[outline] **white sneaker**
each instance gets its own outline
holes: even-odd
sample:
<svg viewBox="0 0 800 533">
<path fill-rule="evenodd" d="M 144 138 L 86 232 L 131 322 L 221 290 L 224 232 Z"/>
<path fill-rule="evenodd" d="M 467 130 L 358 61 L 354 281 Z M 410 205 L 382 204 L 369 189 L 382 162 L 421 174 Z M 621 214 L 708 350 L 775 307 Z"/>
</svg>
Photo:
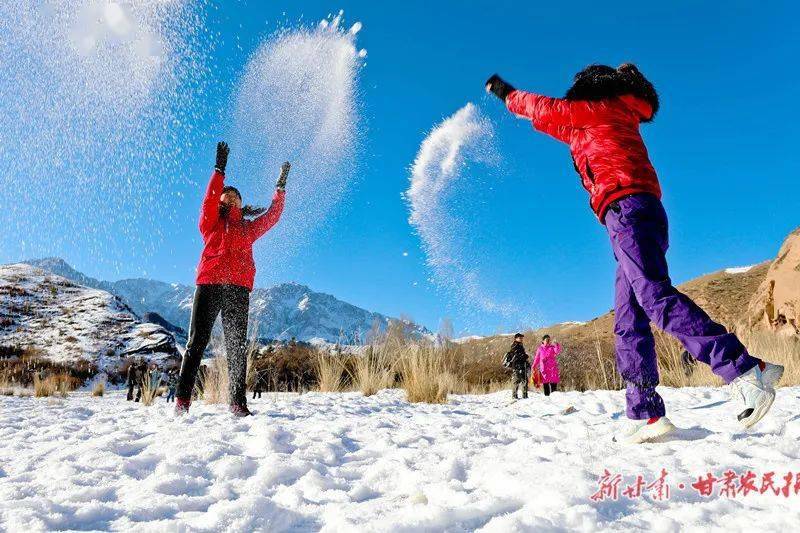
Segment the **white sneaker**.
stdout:
<svg viewBox="0 0 800 533">
<path fill-rule="evenodd" d="M 775 397 L 774 388 L 764 380 L 760 367 L 757 365 L 749 371 L 733 380 L 730 384 L 732 391 L 732 397 L 737 399 L 743 404 L 743 409 L 737 417 L 745 428 L 751 427 L 765 416 L 771 407 Z M 777 368 L 772 370 L 770 376 L 780 378 L 783 370 L 781 366 L 779 372 Z"/>
<path fill-rule="evenodd" d="M 637 444 L 652 441 L 672 433 L 676 428 L 666 416 L 656 418 L 652 418 L 648 420 L 639 420 L 631 421 L 630 427 L 624 432 L 614 436 L 613 441 L 620 442 L 627 444 Z"/>
<path fill-rule="evenodd" d="M 762 378 L 763 383 L 769 388 L 774 389 L 784 372 L 784 368 L 783 366 L 766 362 L 763 362 L 763 368 L 761 368 Z"/>
</svg>

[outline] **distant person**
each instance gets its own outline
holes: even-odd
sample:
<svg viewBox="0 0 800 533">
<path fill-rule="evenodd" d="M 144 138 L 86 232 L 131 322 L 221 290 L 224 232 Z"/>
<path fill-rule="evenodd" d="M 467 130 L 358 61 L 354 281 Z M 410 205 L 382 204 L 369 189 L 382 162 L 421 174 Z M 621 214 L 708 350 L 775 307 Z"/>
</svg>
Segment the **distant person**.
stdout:
<svg viewBox="0 0 800 533">
<path fill-rule="evenodd" d="M 522 385 L 523 398 L 528 398 L 528 378 L 527 374 L 529 361 L 529 357 L 525 350 L 523 342 L 524 336 L 522 333 L 517 333 L 514 338 L 511 348 L 506 354 L 503 361 L 503 366 L 512 370 L 513 374 L 513 383 L 512 398 L 516 400 L 519 399 L 518 394 L 518 390 Z"/>
<path fill-rule="evenodd" d="M 166 401 L 167 403 L 175 401 L 176 391 L 177 386 L 178 378 L 177 370 L 173 368 L 168 371 L 165 382 L 167 387 L 167 392 Z"/>
<path fill-rule="evenodd" d="M 553 98 L 518 90 L 495 74 L 486 81 L 486 89 L 504 101 L 510 112 L 532 120 L 533 127 L 569 145 L 573 165 L 590 197 L 590 205 L 600 222 L 605 225 L 618 266 L 616 277 L 615 324 L 617 365 L 626 383 L 627 417 L 633 421 L 629 429 L 614 438 L 631 443 L 645 442 L 670 433 L 675 428 L 666 417 L 663 400 L 656 390 L 659 380 L 654 338 L 650 326 L 651 321 L 678 339 L 696 359 L 710 365 L 714 373 L 732 385 L 741 404 L 738 420 L 746 427 L 752 426 L 769 411 L 775 396 L 774 386 L 783 373 L 783 367 L 765 362 L 749 354 L 737 337 L 715 322 L 689 298 L 674 287 L 670 279 L 665 255 L 668 247 L 668 221 L 661 199 L 661 188 L 639 130 L 641 124 L 651 122 L 659 108 L 659 98 L 651 82 L 630 62 L 615 68 L 604 65 L 590 65 L 575 75 L 573 84 L 564 98 Z"/>
<path fill-rule="evenodd" d="M 183 357 L 177 390 L 176 413 L 181 414 L 188 412 L 199 366 L 217 316 L 221 313 L 228 365 L 229 379 L 230 412 L 236 416 L 247 416 L 252 414 L 247 407 L 246 386 L 246 345 L 250 292 L 253 287 L 255 272 L 252 247 L 254 243 L 278 222 L 284 207 L 286 182 L 290 168 L 289 162 L 283 164 L 277 183 L 271 206 L 267 209 L 243 206 L 240 192 L 235 188 L 224 184 L 229 149 L 227 143 L 221 142 L 217 144 L 216 163 L 201 209 L 199 227 L 204 242 L 204 246 L 198 269 L 187 347 Z"/>
<path fill-rule="evenodd" d="M 143 375 L 144 375 L 143 366 L 144 362 L 136 360 L 130 363 L 127 373 L 127 387 L 128 385 L 127 401 L 133 401 L 138 402 L 141 400 Z"/>
<path fill-rule="evenodd" d="M 545 396 L 549 396 L 551 393 L 556 391 L 560 380 L 557 358 L 561 351 L 561 344 L 552 342 L 550 335 L 545 334 L 542 338 L 542 342 L 537 349 L 534 359 L 531 365 L 531 372 L 538 371 L 542 377 L 542 386 Z"/>
<path fill-rule="evenodd" d="M 265 389 L 266 385 L 266 370 L 262 369 L 257 369 L 255 375 L 255 380 L 253 390 L 253 399 L 256 399 L 256 397 L 261 398 L 262 393 Z"/>
</svg>

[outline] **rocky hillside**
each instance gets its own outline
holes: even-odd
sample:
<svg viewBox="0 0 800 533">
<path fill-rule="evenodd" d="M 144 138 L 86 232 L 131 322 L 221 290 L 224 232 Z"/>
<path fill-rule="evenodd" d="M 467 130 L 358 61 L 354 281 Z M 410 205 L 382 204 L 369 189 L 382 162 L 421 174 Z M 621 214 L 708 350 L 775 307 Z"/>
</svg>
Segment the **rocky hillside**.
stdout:
<svg viewBox="0 0 800 533">
<path fill-rule="evenodd" d="M 293 337 L 305 342 L 323 341 L 333 343 L 340 342 L 345 344 L 362 342 L 370 330 L 376 325 L 384 330 L 394 318 L 366 310 L 340 300 L 330 295 L 313 291 L 309 287 L 295 283 L 284 283 L 268 288 L 255 288 L 251 294 L 251 323 L 257 325 L 259 338 L 263 340 L 288 340 Z M 48 258 L 26 262 L 33 265 L 86 286 L 102 289 L 118 296 L 141 318 L 147 313 L 155 313 L 176 327 L 188 332 L 194 287 L 141 278 L 107 282 L 88 277 L 74 269 L 60 258 Z M 431 333 L 423 327 L 411 324 L 409 329 L 420 335 Z"/>
<path fill-rule="evenodd" d="M 28 352 L 57 363 L 71 363 L 81 359 L 95 364 L 101 370 L 117 369 L 127 357 L 144 356 L 150 360 L 165 362 L 179 357 L 172 334 L 159 325 L 142 322 L 124 302 L 108 292 L 79 285 L 72 281 L 26 264 L 0 265 L 0 346 L 8 348 L 26 348 Z"/>
<path fill-rule="evenodd" d="M 763 280 L 757 289 L 749 304 L 746 315 L 742 321 L 742 327 L 771 331 L 783 335 L 800 335 L 800 227 L 789 235 L 783 244 L 776 259 L 771 264 Z"/>
</svg>

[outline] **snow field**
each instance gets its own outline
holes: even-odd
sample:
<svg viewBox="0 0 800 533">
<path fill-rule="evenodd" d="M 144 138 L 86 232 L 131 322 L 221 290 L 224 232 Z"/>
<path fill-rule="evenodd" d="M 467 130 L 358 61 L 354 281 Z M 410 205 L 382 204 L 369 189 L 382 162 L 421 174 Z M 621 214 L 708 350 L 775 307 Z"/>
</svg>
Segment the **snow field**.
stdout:
<svg viewBox="0 0 800 533">
<path fill-rule="evenodd" d="M 400 390 L 388 390 L 367 399 L 359 394 L 269 394 L 250 403 L 257 416 L 235 420 L 222 406 L 197 403 L 190 415 L 177 419 L 161 398 L 151 409 L 125 401 L 120 391 L 99 399 L 79 392 L 64 400 L 0 397 L 0 530 L 260 531 L 583 531 L 645 529 L 656 531 L 727 531 L 777 529 L 800 523 L 800 495 L 749 494 L 731 499 L 716 493 L 706 498 L 688 486 L 709 471 L 718 477 L 728 470 L 783 473 L 800 471 L 800 388 L 781 388 L 772 413 L 750 433 L 740 429 L 724 388 L 663 389 L 671 418 L 682 429 L 674 440 L 632 447 L 612 443 L 611 434 L 624 419 L 624 396 L 615 391 L 557 393 L 549 398 L 534 393 L 529 400 L 509 404 L 509 391 L 483 396 L 453 396 L 447 405 L 408 404 Z M 673 487 L 670 498 L 659 502 L 649 497 L 591 500 L 604 469 L 624 476 L 620 491 L 640 474 L 650 483 L 664 468 Z M 572 404 L 577 412 L 562 416 L 561 411 Z"/>
</svg>

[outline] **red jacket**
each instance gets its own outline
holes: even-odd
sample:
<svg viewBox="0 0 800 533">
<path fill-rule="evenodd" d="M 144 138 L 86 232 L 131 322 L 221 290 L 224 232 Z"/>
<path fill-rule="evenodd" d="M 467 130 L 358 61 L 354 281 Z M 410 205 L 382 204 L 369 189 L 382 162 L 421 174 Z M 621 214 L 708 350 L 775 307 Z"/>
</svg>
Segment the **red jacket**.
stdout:
<svg viewBox="0 0 800 533">
<path fill-rule="evenodd" d="M 572 101 L 548 97 L 517 90 L 510 93 L 505 101 L 508 109 L 517 115 L 531 119 L 534 128 L 548 134 L 569 145 L 575 167 L 581 177 L 583 186 L 590 194 L 590 205 L 602 223 L 609 203 L 623 196 L 636 193 L 651 193 L 660 198 L 661 192 L 656 173 L 651 163 L 639 131 L 640 122 L 648 120 L 652 117 L 652 110 L 648 102 L 631 95 L 597 101 Z"/>
<path fill-rule="evenodd" d="M 215 170 L 212 176 L 201 208 L 199 228 L 204 240 L 204 246 L 198 269 L 196 281 L 197 285 L 210 284 L 230 284 L 242 286 L 252 291 L 255 274 L 255 267 L 252 250 L 253 243 L 277 223 L 284 207 L 285 191 L 276 191 L 268 211 L 252 221 L 247 220 L 242 217 L 241 209 L 232 209 L 226 218 L 221 218 L 219 213 L 220 199 L 224 183 L 224 174 Z"/>
</svg>

